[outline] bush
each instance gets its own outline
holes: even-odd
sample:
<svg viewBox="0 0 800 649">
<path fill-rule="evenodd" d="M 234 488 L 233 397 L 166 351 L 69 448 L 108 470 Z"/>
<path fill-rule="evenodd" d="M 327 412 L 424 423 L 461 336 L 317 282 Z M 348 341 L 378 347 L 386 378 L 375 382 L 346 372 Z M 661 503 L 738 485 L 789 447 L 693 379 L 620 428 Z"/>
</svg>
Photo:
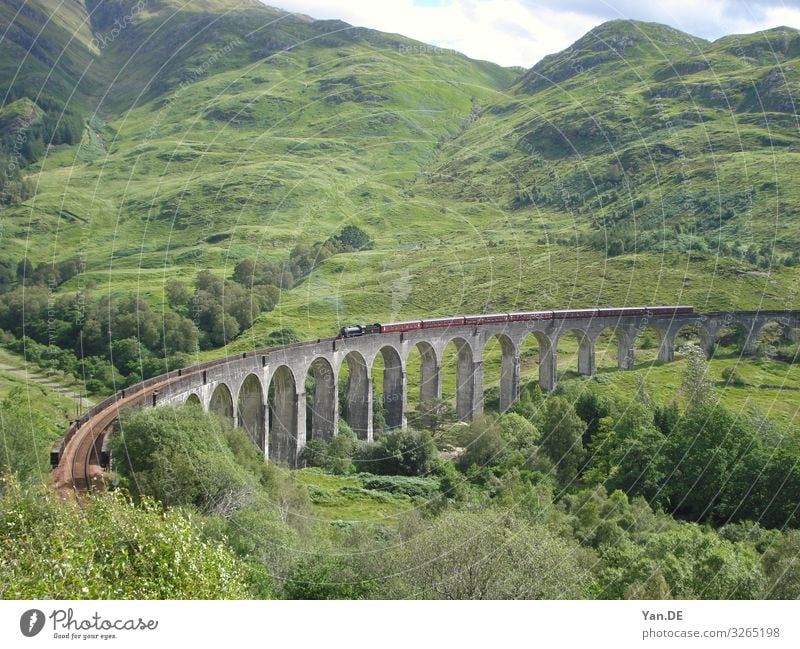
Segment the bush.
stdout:
<svg viewBox="0 0 800 649">
<path fill-rule="evenodd" d="M 378 477 L 367 474 L 363 474 L 359 477 L 363 487 L 366 489 L 382 491 L 395 494 L 403 494 L 413 498 L 431 498 L 439 489 L 439 481 L 431 478 L 426 478 L 406 476 L 382 476 Z"/>
<path fill-rule="evenodd" d="M 24 397 L 22 388 L 15 387 L 0 404 L 0 475 L 15 473 L 21 482 L 43 482 L 50 475 L 49 457 L 52 446 L 63 433 L 44 415 L 30 408 L 29 400 Z"/>
<path fill-rule="evenodd" d="M 5 481 L 0 499 L 0 599 L 236 599 L 249 597 L 242 564 L 222 545 L 203 541 L 187 519 L 174 511 L 166 511 L 151 499 L 144 498 L 135 506 L 121 491 L 91 495 L 81 503 L 65 502 L 51 492 L 25 492 L 15 481 Z"/>
<path fill-rule="evenodd" d="M 588 597 L 592 587 L 590 564 L 592 553 L 560 538 L 545 526 L 526 523 L 499 511 L 490 509 L 480 512 L 447 511 L 402 543 L 396 544 L 381 563 L 381 570 L 394 578 L 376 579 L 376 586 L 382 590 L 378 596 L 389 598 L 458 599 L 573 599 Z"/>
<path fill-rule="evenodd" d="M 735 367 L 730 366 L 723 369 L 722 374 L 722 378 L 728 385 L 743 386 L 747 385 L 747 384 L 743 377 L 739 374 Z"/>
<path fill-rule="evenodd" d="M 179 408 L 163 407 L 124 413 L 109 442 L 116 469 L 126 478 L 136 496 L 152 496 L 166 505 L 193 505 L 202 513 L 228 515 L 246 506 L 251 502 L 257 486 L 256 478 L 239 465 L 226 441 L 221 420 L 191 405 Z"/>
<path fill-rule="evenodd" d="M 361 446 L 354 459 L 356 467 L 359 471 L 384 475 L 426 475 L 432 470 L 438 457 L 438 453 L 431 435 L 428 431 L 418 431 L 408 428 L 393 431 L 384 435 L 378 442 Z"/>
<path fill-rule="evenodd" d="M 345 421 L 340 420 L 338 434 L 330 441 L 322 439 L 313 439 L 307 442 L 301 454 L 301 458 L 308 467 L 318 467 L 336 475 L 346 475 L 354 472 L 353 458 L 358 448 L 359 444 L 355 434 Z"/>
</svg>

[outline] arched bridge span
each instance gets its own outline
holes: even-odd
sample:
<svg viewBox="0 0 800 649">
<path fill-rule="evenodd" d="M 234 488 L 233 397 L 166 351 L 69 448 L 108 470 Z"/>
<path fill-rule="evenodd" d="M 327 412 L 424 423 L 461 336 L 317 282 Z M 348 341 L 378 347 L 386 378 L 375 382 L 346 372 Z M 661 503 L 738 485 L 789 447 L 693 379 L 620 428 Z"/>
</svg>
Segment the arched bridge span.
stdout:
<svg viewBox="0 0 800 649">
<path fill-rule="evenodd" d="M 309 436 L 329 439 L 337 434 L 339 418 L 343 415 L 360 439 L 373 439 L 373 367 L 379 356 L 383 367 L 381 398 L 386 422 L 391 427 L 405 427 L 408 407 L 407 368 L 411 353 L 420 355 L 419 401 L 428 401 L 442 396 L 442 366 L 446 347 L 453 342 L 457 350 L 456 402 L 458 418 L 468 422 L 483 413 L 483 355 L 488 342 L 497 338 L 502 353 L 499 402 L 501 411 L 510 407 L 520 396 L 520 352 L 526 341 L 535 340 L 539 350 L 539 385 L 548 392 L 557 386 L 557 347 L 562 336 L 574 336 L 578 343 L 578 372 L 589 376 L 595 372 L 595 342 L 604 332 L 613 332 L 617 345 L 617 365 L 622 369 L 634 369 L 636 336 L 647 329 L 658 334 L 658 359 L 665 362 L 673 360 L 677 335 L 684 328 L 693 328 L 708 351 L 720 333 L 734 325 L 745 333 L 745 350 L 754 346 L 764 326 L 772 321 L 790 329 L 800 328 L 800 311 L 743 312 L 569 317 L 556 315 L 553 319 L 451 326 L 319 340 L 264 349 L 214 360 L 156 377 L 121 391 L 93 407 L 71 427 L 54 456 L 56 488 L 88 489 L 102 474 L 104 442 L 122 407 L 194 403 L 245 429 L 267 458 L 294 466 Z M 346 374 L 348 391 L 343 413 L 339 413 L 338 384 Z"/>
</svg>

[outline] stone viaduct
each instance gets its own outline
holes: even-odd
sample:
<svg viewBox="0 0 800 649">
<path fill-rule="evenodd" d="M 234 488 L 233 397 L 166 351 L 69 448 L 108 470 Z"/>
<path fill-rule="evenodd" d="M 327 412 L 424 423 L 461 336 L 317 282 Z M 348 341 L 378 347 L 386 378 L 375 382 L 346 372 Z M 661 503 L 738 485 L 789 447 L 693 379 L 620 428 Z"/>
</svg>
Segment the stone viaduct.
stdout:
<svg viewBox="0 0 800 649">
<path fill-rule="evenodd" d="M 500 410 L 507 409 L 520 397 L 520 349 L 530 335 L 537 340 L 539 352 L 539 383 L 544 390 L 554 390 L 557 380 L 557 347 L 563 336 L 573 336 L 578 345 L 578 373 L 591 376 L 595 371 L 595 343 L 603 332 L 613 332 L 617 346 L 617 362 L 620 369 L 633 370 L 636 337 L 647 329 L 658 335 L 658 360 L 673 361 L 676 339 L 682 328 L 692 328 L 708 352 L 726 327 L 738 327 L 745 335 L 745 350 L 754 346 L 765 324 L 775 322 L 790 330 L 800 327 L 800 310 L 720 313 L 574 318 L 423 329 L 401 333 L 371 334 L 349 338 L 326 339 L 249 352 L 171 372 L 114 395 L 88 412 L 68 433 L 65 444 L 98 413 L 138 394 L 135 404 L 148 406 L 194 402 L 246 430 L 268 458 L 295 465 L 308 436 L 329 439 L 337 434 L 340 413 L 361 439 L 373 439 L 373 366 L 380 355 L 383 361 L 383 410 L 389 428 L 405 427 L 408 401 L 407 366 L 411 352 L 420 352 L 419 402 L 442 397 L 442 362 L 447 344 L 454 343 L 457 350 L 456 411 L 459 418 L 468 422 L 483 412 L 483 354 L 488 342 L 497 337 L 502 353 L 500 380 Z M 345 366 L 348 374 L 346 412 L 339 413 L 338 382 Z M 106 418 L 102 435 L 110 429 Z"/>
</svg>

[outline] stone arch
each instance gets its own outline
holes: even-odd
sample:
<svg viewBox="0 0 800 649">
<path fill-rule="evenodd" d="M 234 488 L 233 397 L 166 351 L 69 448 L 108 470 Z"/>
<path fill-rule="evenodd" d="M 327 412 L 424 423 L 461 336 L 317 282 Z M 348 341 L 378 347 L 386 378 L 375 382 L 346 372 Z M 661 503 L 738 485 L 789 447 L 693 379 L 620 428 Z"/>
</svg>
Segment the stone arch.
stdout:
<svg viewBox="0 0 800 649">
<path fill-rule="evenodd" d="M 746 345 L 747 351 L 753 355 L 771 358 L 779 358 L 791 362 L 795 362 L 797 358 L 797 350 L 798 330 L 777 318 L 769 318 L 753 326 Z M 784 348 L 787 342 L 790 348 L 788 351 Z"/>
<path fill-rule="evenodd" d="M 332 439 L 338 431 L 338 410 L 337 385 L 333 368 L 328 360 L 323 357 L 317 357 L 312 362 L 307 373 L 307 435 L 309 439 Z"/>
<path fill-rule="evenodd" d="M 209 411 L 215 414 L 232 426 L 235 425 L 233 402 L 231 391 L 225 383 L 219 383 L 214 390 L 211 397 L 209 407 Z"/>
<path fill-rule="evenodd" d="M 454 345 L 456 364 L 455 399 L 456 403 L 456 415 L 460 421 L 470 421 L 482 411 L 482 387 L 483 383 L 479 368 L 474 361 L 474 356 L 472 348 L 468 341 L 460 337 L 454 337 L 445 345 L 442 357 L 442 368 L 446 365 L 447 350 L 450 346 Z"/>
<path fill-rule="evenodd" d="M 751 329 L 742 322 L 735 320 L 723 321 L 718 328 L 714 331 L 713 340 L 715 351 L 715 355 L 721 354 L 732 353 L 736 355 L 740 355 L 746 350 L 750 337 Z"/>
<path fill-rule="evenodd" d="M 550 338 L 543 331 L 530 331 L 523 336 L 519 342 L 520 365 L 524 368 L 534 362 L 538 364 L 538 381 L 541 388 L 546 391 L 552 391 L 556 386 L 556 369 L 554 347 Z M 532 350 L 531 337 L 536 343 L 536 350 Z"/>
<path fill-rule="evenodd" d="M 484 366 L 483 378 L 484 382 L 483 389 L 486 390 L 487 356 L 487 350 L 496 340 L 500 348 L 499 387 L 499 395 L 498 408 L 500 412 L 504 412 L 519 399 L 519 353 L 513 342 L 506 334 L 499 333 L 490 337 L 483 346 L 482 359 Z"/>
<path fill-rule="evenodd" d="M 708 355 L 713 343 L 713 339 L 705 325 L 698 321 L 694 321 L 683 325 L 675 331 L 672 337 L 672 346 L 673 350 L 680 351 L 680 347 L 693 337 L 696 337 L 701 348 Z"/>
<path fill-rule="evenodd" d="M 372 440 L 372 399 L 371 380 L 369 368 L 363 355 L 356 351 L 350 351 L 346 356 L 339 369 L 339 378 L 340 390 L 343 376 L 342 369 L 346 367 L 347 375 L 346 386 L 346 397 L 340 405 L 344 418 L 360 440 Z"/>
<path fill-rule="evenodd" d="M 555 351 L 555 355 L 558 356 L 560 343 L 568 336 L 574 337 L 577 343 L 577 368 L 578 374 L 592 376 L 595 372 L 594 346 L 593 341 L 586 331 L 577 327 L 561 330 L 554 344 Z"/>
<path fill-rule="evenodd" d="M 245 429 L 251 439 L 261 450 L 265 451 L 266 436 L 265 407 L 261 380 L 254 374 L 250 373 L 244 380 L 239 390 L 237 401 L 237 418 L 239 427 Z"/>
<path fill-rule="evenodd" d="M 636 361 L 645 362 L 656 360 L 663 362 L 670 362 L 673 358 L 673 349 L 666 332 L 662 327 L 657 324 L 651 322 L 647 322 L 636 329 L 632 343 Z"/>
<path fill-rule="evenodd" d="M 609 346 L 615 347 L 613 353 L 615 366 L 620 369 L 633 369 L 634 365 L 634 355 L 633 342 L 630 338 L 629 334 L 621 327 L 613 325 L 609 325 L 601 330 L 594 338 L 592 342 L 594 350 L 595 362 L 595 368 L 602 363 L 596 359 L 609 355 L 607 353 Z"/>
<path fill-rule="evenodd" d="M 377 379 L 376 370 L 376 361 L 382 358 L 382 366 L 381 404 L 387 429 L 391 430 L 405 426 L 406 413 L 405 402 L 406 393 L 405 370 L 401 357 L 397 350 L 389 344 L 380 349 L 373 359 L 371 374 L 373 382 Z M 373 394 L 373 408 L 375 403 Z"/>
<path fill-rule="evenodd" d="M 299 448 L 298 439 L 298 399 L 295 378 L 290 368 L 284 364 L 276 369 L 271 378 L 268 392 L 269 416 L 268 455 L 269 459 L 281 462 L 285 462 L 291 466 L 295 465 Z"/>
<path fill-rule="evenodd" d="M 198 406 L 202 407 L 202 403 L 198 395 L 194 393 L 192 393 L 186 398 L 185 403 L 187 405 L 191 405 Z"/>
</svg>

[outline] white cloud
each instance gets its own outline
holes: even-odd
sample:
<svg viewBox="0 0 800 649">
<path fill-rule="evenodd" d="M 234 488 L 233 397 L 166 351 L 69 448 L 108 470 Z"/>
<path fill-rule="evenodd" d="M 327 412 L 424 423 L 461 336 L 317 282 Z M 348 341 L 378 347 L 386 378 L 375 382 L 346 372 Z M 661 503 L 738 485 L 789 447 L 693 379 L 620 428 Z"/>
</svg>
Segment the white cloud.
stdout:
<svg viewBox="0 0 800 649">
<path fill-rule="evenodd" d="M 530 67 L 545 55 L 564 49 L 600 22 L 614 18 L 628 18 L 665 23 L 698 36 L 711 39 L 733 33 L 747 33 L 780 25 L 800 27 L 800 0 L 676 0 L 649 2 L 638 0 L 390 0 L 271 0 L 268 4 L 276 4 L 286 10 L 307 14 L 315 18 L 340 19 L 352 24 L 400 34 L 431 44 L 456 49 L 473 58 L 489 60 L 502 64 Z"/>
</svg>

